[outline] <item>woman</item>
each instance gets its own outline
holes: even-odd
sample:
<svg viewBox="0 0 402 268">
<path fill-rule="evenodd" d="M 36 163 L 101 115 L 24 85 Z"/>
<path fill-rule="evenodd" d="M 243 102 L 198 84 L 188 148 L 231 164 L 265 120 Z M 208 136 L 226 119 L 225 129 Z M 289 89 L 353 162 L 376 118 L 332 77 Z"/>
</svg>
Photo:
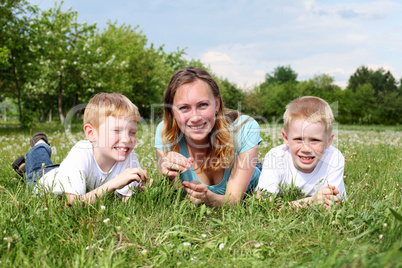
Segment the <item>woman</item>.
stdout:
<svg viewBox="0 0 402 268">
<path fill-rule="evenodd" d="M 250 117 L 240 114 L 236 111 L 225 111 L 217 83 L 204 69 L 191 67 L 187 67 L 178 71 L 172 76 L 164 97 L 164 121 L 159 124 L 156 131 L 155 143 L 158 167 L 173 183 L 179 176 L 183 188 L 192 202 L 196 204 L 204 203 L 207 205 L 219 207 L 225 202 L 232 204 L 241 200 L 247 191 L 252 191 L 258 182 L 260 171 L 256 166 L 258 155 L 258 145 L 261 141 L 258 123 Z"/>
</svg>

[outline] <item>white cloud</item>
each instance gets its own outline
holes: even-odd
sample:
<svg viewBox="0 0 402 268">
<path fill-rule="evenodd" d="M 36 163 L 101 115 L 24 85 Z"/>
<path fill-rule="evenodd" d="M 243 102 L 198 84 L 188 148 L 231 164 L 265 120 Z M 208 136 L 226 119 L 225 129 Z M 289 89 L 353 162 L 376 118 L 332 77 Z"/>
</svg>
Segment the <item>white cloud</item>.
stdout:
<svg viewBox="0 0 402 268">
<path fill-rule="evenodd" d="M 302 2 L 304 3 L 303 4 L 306 10 L 310 10 L 316 5 L 315 0 L 306 0 Z"/>
<path fill-rule="evenodd" d="M 345 89 L 347 86 L 348 85 L 348 81 L 346 80 L 344 81 L 335 81 L 334 84 L 338 86 L 342 89 Z"/>
<path fill-rule="evenodd" d="M 267 73 L 263 70 L 256 70 L 253 72 L 257 75 L 261 76 L 265 76 L 266 74 Z"/>
<path fill-rule="evenodd" d="M 231 63 L 229 62 L 235 63 L 226 53 L 222 53 L 213 51 L 211 51 L 206 53 L 202 56 L 201 60 L 206 63 L 216 63 L 220 62 L 227 63 Z"/>
<path fill-rule="evenodd" d="M 264 79 L 265 72 L 262 70 L 257 70 L 246 64 L 236 59 L 231 58 L 229 54 L 217 51 L 208 51 L 201 56 L 200 59 L 204 64 L 209 65 L 213 72 L 222 77 L 226 78 L 230 81 L 236 83 L 240 87 L 246 90 L 251 88 L 257 84 L 261 83 Z"/>
</svg>

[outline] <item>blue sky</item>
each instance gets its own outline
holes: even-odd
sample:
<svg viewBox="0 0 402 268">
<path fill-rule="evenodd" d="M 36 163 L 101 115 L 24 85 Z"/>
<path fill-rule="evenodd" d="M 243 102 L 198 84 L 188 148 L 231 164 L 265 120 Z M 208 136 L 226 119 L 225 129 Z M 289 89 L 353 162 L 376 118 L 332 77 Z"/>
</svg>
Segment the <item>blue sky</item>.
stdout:
<svg viewBox="0 0 402 268">
<path fill-rule="evenodd" d="M 350 76 L 360 66 L 364 65 L 374 69 L 383 68 L 390 71 L 398 81 L 402 76 L 402 18 L 402 0 L 378 1 L 343 0 L 339 1 L 290 0 L 286 1 L 262 0 L 147 0 L 116 0 L 112 1 L 98 0 L 65 0 L 63 6 L 66 11 L 70 7 L 78 12 L 78 21 L 97 22 L 98 28 L 103 29 L 108 21 L 137 26 L 147 37 L 149 42 L 157 46 L 163 45 L 166 52 L 174 51 L 178 48 L 185 49 L 188 58 L 200 59 L 203 63 L 210 66 L 213 72 L 234 82 L 246 90 L 264 81 L 265 74 L 272 72 L 278 65 L 290 65 L 298 74 L 298 80 L 307 80 L 315 75 L 325 73 L 334 77 L 336 84 L 345 87 Z M 29 0 L 30 4 L 37 5 L 42 9 L 47 9 L 53 6 L 53 0 Z"/>
</svg>

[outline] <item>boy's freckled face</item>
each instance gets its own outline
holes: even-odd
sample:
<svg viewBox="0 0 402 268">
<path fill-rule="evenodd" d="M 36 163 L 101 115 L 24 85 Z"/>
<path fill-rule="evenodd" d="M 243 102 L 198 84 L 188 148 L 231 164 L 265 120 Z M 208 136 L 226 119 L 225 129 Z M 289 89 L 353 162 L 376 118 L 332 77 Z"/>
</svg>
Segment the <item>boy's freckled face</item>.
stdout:
<svg viewBox="0 0 402 268">
<path fill-rule="evenodd" d="M 289 146 L 292 159 L 295 168 L 304 173 L 311 173 L 314 169 L 322 157 L 326 149 L 332 144 L 333 134 L 328 137 L 325 130 L 325 126 L 321 123 L 311 123 L 305 120 L 295 120 L 289 127 L 288 132 L 283 131 L 283 137 L 286 145 Z"/>
<path fill-rule="evenodd" d="M 105 120 L 99 127 L 99 129 L 96 133 L 96 144 L 98 153 L 100 157 L 111 160 L 116 161 L 124 161 L 132 151 L 136 143 L 136 139 L 137 125 L 135 121 L 128 121 L 121 117 L 117 118 L 112 116 L 108 116 Z"/>
</svg>

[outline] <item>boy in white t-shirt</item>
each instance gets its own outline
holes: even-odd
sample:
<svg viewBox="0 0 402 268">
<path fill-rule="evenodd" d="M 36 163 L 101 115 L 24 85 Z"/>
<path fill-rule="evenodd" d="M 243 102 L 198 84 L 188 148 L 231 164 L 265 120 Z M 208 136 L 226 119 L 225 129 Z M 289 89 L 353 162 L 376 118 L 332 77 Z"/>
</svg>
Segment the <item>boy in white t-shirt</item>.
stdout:
<svg viewBox="0 0 402 268">
<path fill-rule="evenodd" d="M 69 202 L 79 201 L 87 203 L 91 203 L 106 193 L 115 191 L 125 202 L 131 195 L 134 188 L 139 186 L 148 179 L 146 170 L 141 169 L 136 155 L 133 149 L 136 142 L 137 123 L 140 119 L 140 115 L 136 106 L 126 97 L 120 94 L 112 93 L 101 93 L 96 95 L 91 99 L 86 107 L 84 115 L 84 130 L 87 140 L 77 142 L 58 168 L 50 161 L 51 149 L 45 133 L 35 133 L 31 141 L 32 147 L 25 157 L 25 164 L 27 183 L 34 187 L 35 192 L 43 192 L 43 188 L 55 194 L 61 194 L 65 193 Z"/>
<path fill-rule="evenodd" d="M 334 135 L 332 131 L 333 114 L 331 109 L 327 102 L 317 97 L 306 96 L 297 99 L 288 104 L 284 116 L 284 129 L 282 132 L 284 144 L 270 150 L 266 155 L 264 161 L 261 175 L 256 189 L 258 199 L 263 195 L 263 190 L 269 193 L 278 194 L 282 187 L 291 185 L 297 187 L 305 194 L 305 198 L 291 202 L 291 205 L 298 207 L 304 207 L 309 204 L 314 203 L 324 204 L 326 208 L 335 203 L 339 203 L 342 199 L 346 199 L 346 193 L 343 178 L 345 160 L 340 151 L 331 145 L 333 140 Z"/>
</svg>

